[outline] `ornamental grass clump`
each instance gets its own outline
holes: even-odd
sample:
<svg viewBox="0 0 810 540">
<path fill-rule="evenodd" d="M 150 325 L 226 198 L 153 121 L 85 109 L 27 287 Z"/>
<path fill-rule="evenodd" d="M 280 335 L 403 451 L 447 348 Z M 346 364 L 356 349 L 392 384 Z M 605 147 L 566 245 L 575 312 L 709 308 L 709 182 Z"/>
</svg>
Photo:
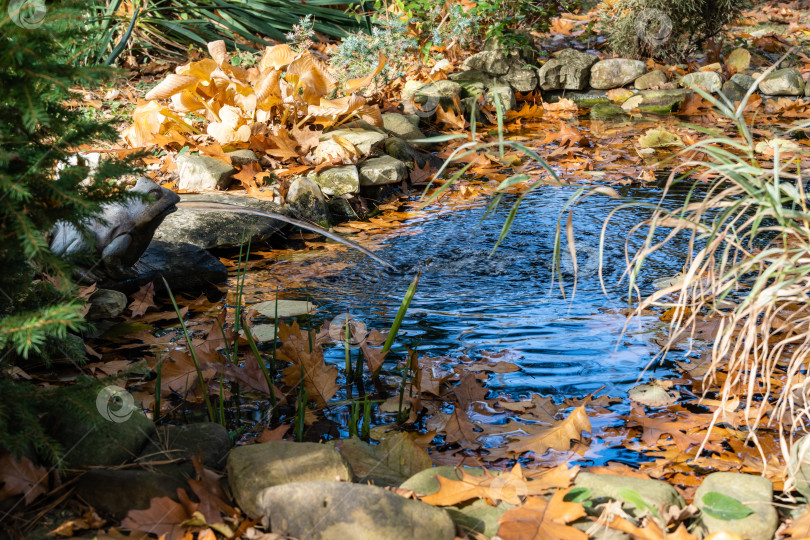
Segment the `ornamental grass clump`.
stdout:
<svg viewBox="0 0 810 540">
<path fill-rule="evenodd" d="M 651 57 L 666 62 L 679 62 L 688 60 L 706 41 L 719 35 L 725 26 L 737 19 L 748 4 L 747 0 L 606 0 L 602 5 L 600 21 L 603 31 L 608 33 L 608 42 L 611 49 L 617 55 L 636 58 Z"/>
<path fill-rule="evenodd" d="M 673 171 L 657 206 L 631 202 L 617 206 L 613 213 L 629 207 L 647 207 L 651 215 L 630 230 L 626 246 L 628 262 L 625 274 L 638 316 L 652 309 L 672 316 L 663 355 L 689 338 L 702 337 L 714 338 L 702 383 L 704 392 L 716 392 L 723 405 L 715 412 L 714 423 L 722 422 L 728 404 L 740 399 L 752 442 L 756 443 L 757 428 L 777 429 L 785 452 L 796 429 L 807 430 L 810 419 L 810 380 L 806 376 L 810 354 L 810 210 L 798 153 L 784 154 L 785 144 L 756 142 L 742 114 L 748 97 L 736 108 L 722 97 L 717 99 L 698 88 L 693 88 L 726 117 L 734 121 L 738 132 L 737 137 L 690 125 L 709 136 L 681 151 L 686 160 L 678 169 L 686 172 L 678 177 Z M 672 247 L 687 238 L 683 273 L 672 280 L 659 280 L 660 289 L 650 295 L 641 291 L 640 276 L 645 263 L 653 254 Z M 673 189 L 690 182 L 687 198 L 678 209 L 667 209 L 664 204 Z M 601 252 L 603 248 L 610 215 L 603 226 Z M 642 244 L 637 248 L 628 248 L 639 238 Z"/>
</svg>

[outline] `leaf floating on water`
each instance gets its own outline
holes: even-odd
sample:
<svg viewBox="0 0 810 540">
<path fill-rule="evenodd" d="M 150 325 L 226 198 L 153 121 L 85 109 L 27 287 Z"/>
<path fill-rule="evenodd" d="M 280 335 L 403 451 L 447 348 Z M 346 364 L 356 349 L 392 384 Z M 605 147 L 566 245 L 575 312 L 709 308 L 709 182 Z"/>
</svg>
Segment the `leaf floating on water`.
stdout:
<svg viewBox="0 0 810 540">
<path fill-rule="evenodd" d="M 532 436 L 520 439 L 507 445 L 508 451 L 518 454 L 530 451 L 540 455 L 551 449 L 559 451 L 568 451 L 571 447 L 571 440 L 580 440 L 582 431 L 591 431 L 591 424 L 583 405 L 574 409 L 567 418 L 555 425 Z"/>
<path fill-rule="evenodd" d="M 278 318 L 295 317 L 308 314 L 314 311 L 318 307 L 308 301 L 288 300 L 279 299 L 262 302 L 249 307 L 267 318 L 275 319 L 277 314 Z"/>
<path fill-rule="evenodd" d="M 678 392 L 669 392 L 666 387 L 656 380 L 654 383 L 647 383 L 638 385 L 630 389 L 628 393 L 629 398 L 643 405 L 657 407 L 663 406 L 675 403 L 679 396 Z"/>
<path fill-rule="evenodd" d="M 642 148 L 657 148 L 680 147 L 685 145 L 679 136 L 664 129 L 651 129 L 639 138 L 639 143 Z"/>
</svg>

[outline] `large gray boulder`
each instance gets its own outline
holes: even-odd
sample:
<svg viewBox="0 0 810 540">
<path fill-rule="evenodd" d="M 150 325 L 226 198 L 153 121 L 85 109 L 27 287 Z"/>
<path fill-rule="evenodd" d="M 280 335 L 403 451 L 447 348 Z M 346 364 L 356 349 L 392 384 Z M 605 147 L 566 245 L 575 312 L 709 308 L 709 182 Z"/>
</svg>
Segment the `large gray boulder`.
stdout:
<svg viewBox="0 0 810 540">
<path fill-rule="evenodd" d="M 799 96 L 803 94 L 805 90 L 805 85 L 800 72 L 795 68 L 785 68 L 773 72 L 768 75 L 760 82 L 759 87 L 760 91 L 765 94 L 779 96 Z"/>
<path fill-rule="evenodd" d="M 125 309 L 128 303 L 126 295 L 119 291 L 108 289 L 99 289 L 89 297 L 89 309 L 85 317 L 88 320 L 100 320 L 118 317 Z"/>
<path fill-rule="evenodd" d="M 643 61 L 636 60 L 617 58 L 599 61 L 591 67 L 590 80 L 590 84 L 592 88 L 605 90 L 621 87 L 634 81 L 646 72 L 646 65 Z"/>
<path fill-rule="evenodd" d="M 132 510 L 144 510 L 149 508 L 153 498 L 167 497 L 176 501 L 178 489 L 189 489 L 186 481 L 176 477 L 158 472 L 136 469 L 94 469 L 82 475 L 77 484 L 75 494 L 88 504 L 102 516 L 106 518 L 121 521 Z"/>
<path fill-rule="evenodd" d="M 792 445 L 788 465 L 788 474 L 796 489 L 806 498 L 810 499 L 810 435 L 805 435 Z"/>
<path fill-rule="evenodd" d="M 178 189 L 185 191 L 202 191 L 223 190 L 229 187 L 236 169 L 224 162 L 209 156 L 201 155 L 185 155 L 177 158 L 176 162 L 178 174 Z"/>
<path fill-rule="evenodd" d="M 509 72 L 510 67 L 508 57 L 506 53 L 502 51 L 483 51 L 469 57 L 462 62 L 462 67 L 466 70 L 478 70 L 493 76 L 497 76 L 504 75 Z"/>
<path fill-rule="evenodd" d="M 511 54 L 508 59 L 509 65 L 509 69 L 507 73 L 500 78 L 509 84 L 515 92 L 528 93 L 535 90 L 538 83 L 537 70 L 532 67 L 518 54 Z"/>
<path fill-rule="evenodd" d="M 143 464 L 176 460 L 183 460 L 189 463 L 192 458 L 202 457 L 202 462 L 206 467 L 216 470 L 224 470 L 228 453 L 231 448 L 231 441 L 227 430 L 221 424 L 210 422 L 199 422 L 191 424 L 172 426 L 162 426 L 158 428 L 156 434 L 142 450 L 137 461 Z"/>
<path fill-rule="evenodd" d="M 286 227 L 286 225 L 269 217 L 245 214 L 226 209 L 189 208 L 181 206 L 177 212 L 165 219 L 154 235 L 155 240 L 173 243 L 188 243 L 206 249 L 220 249 L 237 248 L 249 240 L 254 244 L 267 241 Z M 234 206 L 284 215 L 289 215 L 289 210 L 273 202 L 249 197 L 220 194 L 191 194 L 181 196 L 181 202 L 208 203 L 223 203 Z"/>
<path fill-rule="evenodd" d="M 707 534 L 721 531 L 725 531 L 737 534 L 745 540 L 772 540 L 779 523 L 778 515 L 773 504 L 773 486 L 770 480 L 759 476 L 727 472 L 718 472 L 707 475 L 695 492 L 694 503 L 702 511 L 699 520 L 700 525 Z M 711 515 L 705 511 L 706 505 L 703 497 L 712 492 L 733 498 L 755 512 L 741 519 L 723 519 Z"/>
<path fill-rule="evenodd" d="M 267 488 L 298 482 L 348 482 L 353 480 L 354 476 L 346 459 L 334 447 L 315 443 L 298 443 L 286 441 L 274 441 L 253 445 L 236 447 L 230 452 L 227 462 L 227 477 L 235 499 L 241 509 L 253 518 L 269 514 L 262 495 Z"/>
<path fill-rule="evenodd" d="M 312 178 L 300 176 L 294 179 L 290 184 L 287 195 L 287 202 L 296 212 L 306 219 L 327 228 L 330 221 L 330 212 L 325 198 L 319 185 Z"/>
<path fill-rule="evenodd" d="M 322 134 L 319 139 L 322 142 L 328 141 L 336 137 L 340 137 L 351 143 L 358 151 L 361 155 L 366 156 L 370 154 L 373 147 L 379 144 L 386 138 L 385 134 L 375 130 L 370 130 L 358 128 L 347 128 L 332 131 Z M 317 146 L 314 153 L 317 158 L 318 153 Z"/>
<path fill-rule="evenodd" d="M 516 99 L 512 90 L 511 86 L 504 81 L 498 81 L 502 84 L 495 83 L 492 87 L 488 88 L 485 97 L 485 103 L 493 107 L 496 107 L 496 102 L 500 103 L 501 110 L 505 112 L 516 108 Z"/>
<path fill-rule="evenodd" d="M 587 86 L 590 78 L 591 68 L 598 60 L 597 56 L 570 49 L 555 52 L 552 57 L 538 70 L 539 85 L 543 91 L 553 90 L 582 90 Z"/>
<path fill-rule="evenodd" d="M 359 165 L 360 186 L 375 186 L 391 184 L 398 184 L 409 177 L 409 172 L 406 164 L 393 157 L 387 155 L 369 159 Z"/>
<path fill-rule="evenodd" d="M 221 261 L 206 250 L 190 243 L 172 243 L 155 240 L 147 248 L 137 266 L 140 272 L 136 278 L 126 284 L 130 287 L 138 287 L 154 281 L 158 288 L 163 288 L 162 279 L 166 279 L 172 291 L 195 291 L 207 289 L 213 285 L 221 284 L 227 281 L 228 275 L 227 269 Z"/>
<path fill-rule="evenodd" d="M 421 502 L 405 498 L 377 486 L 334 482 L 298 482 L 265 489 L 260 495 L 258 505 L 260 513 L 268 518 L 274 533 L 314 540 L 401 540 L 407 538 L 423 540 L 452 540 L 455 536 L 455 525 L 445 510 Z"/>
<path fill-rule="evenodd" d="M 439 168 L 443 163 L 442 159 L 430 153 L 415 148 L 409 143 L 397 137 L 392 137 L 386 140 L 385 147 L 386 154 L 401 161 L 419 168 L 423 168 L 428 164 L 434 168 Z"/>
<path fill-rule="evenodd" d="M 327 195 L 334 196 L 340 196 L 350 194 L 355 194 L 359 192 L 360 183 L 358 171 L 356 165 L 346 165 L 322 170 L 318 173 L 309 175 L 320 187 L 322 192 Z"/>
</svg>

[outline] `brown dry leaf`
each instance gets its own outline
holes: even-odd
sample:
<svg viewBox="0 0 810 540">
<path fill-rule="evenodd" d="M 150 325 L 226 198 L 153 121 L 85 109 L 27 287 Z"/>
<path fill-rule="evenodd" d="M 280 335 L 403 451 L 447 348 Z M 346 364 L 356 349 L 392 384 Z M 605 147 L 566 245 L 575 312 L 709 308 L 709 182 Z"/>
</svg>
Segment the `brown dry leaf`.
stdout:
<svg viewBox="0 0 810 540">
<path fill-rule="evenodd" d="M 61 524 L 55 529 L 49 532 L 53 535 L 67 537 L 73 537 L 82 531 L 94 529 L 98 529 L 106 523 L 106 520 L 102 518 L 93 510 L 89 510 L 83 514 L 80 518 L 70 520 Z"/>
<path fill-rule="evenodd" d="M 284 128 L 279 128 L 277 134 L 269 134 L 265 136 L 267 142 L 271 145 L 264 150 L 266 154 L 282 159 L 296 158 L 300 155 L 297 149 L 297 141 L 291 137 L 288 131 Z"/>
<path fill-rule="evenodd" d="M 324 360 L 323 351 L 321 344 L 314 344 L 310 350 L 309 337 L 306 331 L 299 328 L 298 323 L 294 322 L 290 327 L 280 322 L 278 330 L 278 334 L 282 342 L 282 346 L 277 352 L 277 358 L 290 362 L 292 365 L 285 369 L 283 373 L 283 380 L 289 387 L 297 387 L 301 380 L 301 371 L 303 367 L 304 383 L 310 399 L 314 400 L 319 406 L 324 407 L 331 398 L 337 393 L 339 386 L 337 382 L 338 370 L 335 366 L 327 365 Z"/>
<path fill-rule="evenodd" d="M 189 485 L 199 501 L 198 511 L 205 517 L 206 523 L 210 524 L 221 523 L 223 514 L 229 517 L 235 516 L 239 513 L 229 504 L 230 498 L 221 485 L 220 479 L 224 476 L 206 468 L 203 464 L 201 457 L 192 456 L 192 462 L 197 478 L 188 480 Z"/>
<path fill-rule="evenodd" d="M 356 438 L 337 440 L 335 445 L 349 462 L 356 476 L 361 479 L 367 478 L 385 482 L 392 485 L 398 485 L 418 472 L 431 467 L 432 463 L 428 452 L 418 445 L 411 434 L 400 432 L 389 435 L 378 445 L 371 445 Z"/>
<path fill-rule="evenodd" d="M 438 169 L 433 168 L 426 159 L 424 165 L 421 169 L 418 165 L 410 172 L 410 181 L 412 185 L 426 185 Z"/>
<path fill-rule="evenodd" d="M 258 190 L 259 184 L 256 179 L 257 175 L 264 174 L 261 165 L 257 162 L 253 161 L 242 166 L 239 172 L 233 175 L 233 177 L 240 182 L 247 191 Z"/>
<path fill-rule="evenodd" d="M 450 127 L 456 130 L 463 130 L 468 123 L 462 114 L 455 113 L 451 108 L 446 110 L 441 106 L 436 107 L 436 118 L 439 123 Z"/>
<path fill-rule="evenodd" d="M 199 388 L 197 371 L 192 358 L 185 350 L 172 350 L 169 354 L 169 358 L 165 359 L 161 364 L 161 387 L 162 391 L 168 393 L 175 392 L 187 399 L 197 396 L 198 393 L 206 390 Z M 212 368 L 202 368 L 203 377 L 206 382 L 216 375 L 216 370 Z"/>
<path fill-rule="evenodd" d="M 24 495 L 25 505 L 29 504 L 40 495 L 47 493 L 48 487 L 48 471 L 43 467 L 38 467 L 26 457 L 22 456 L 18 462 L 11 453 L 6 452 L 0 455 L 0 501 L 19 495 Z"/>
<path fill-rule="evenodd" d="M 588 536 L 583 532 L 567 524 L 585 515 L 585 511 L 580 503 L 566 502 L 563 499 L 568 490 L 557 490 L 549 501 L 539 497 L 529 497 L 523 506 L 509 510 L 498 520 L 500 527 L 497 535 L 504 540 L 558 540 L 563 538 L 569 540 L 587 540 Z"/>
<path fill-rule="evenodd" d="M 154 288 L 154 282 L 150 282 L 143 286 L 137 291 L 131 295 L 133 301 L 126 307 L 130 312 L 132 317 L 135 318 L 143 316 L 148 309 L 152 307 L 156 307 L 154 300 L 155 289 Z"/>
<path fill-rule="evenodd" d="M 177 493 L 180 503 L 174 501 L 168 497 L 156 497 L 151 499 L 149 508 L 145 510 L 130 510 L 126 517 L 120 524 L 125 528 L 137 531 L 142 531 L 157 535 L 159 537 L 165 537 L 165 540 L 183 540 L 185 536 L 182 523 L 191 518 L 193 513 L 197 510 L 198 504 L 191 501 L 184 490 L 178 489 Z"/>
<path fill-rule="evenodd" d="M 449 443 L 459 443 L 463 448 L 474 449 L 478 448 L 482 445 L 476 442 L 479 433 L 474 430 L 474 426 L 465 411 L 457 406 L 444 427 L 446 433 L 446 441 Z"/>
<path fill-rule="evenodd" d="M 462 409 L 466 411 L 474 401 L 484 401 L 485 397 L 487 393 L 487 389 L 479 383 L 474 373 L 467 372 L 461 379 L 459 383 L 454 389 L 454 393 Z"/>
<path fill-rule="evenodd" d="M 282 425 L 273 429 L 265 428 L 262 432 L 256 439 L 257 443 L 262 443 L 266 442 L 283 440 L 284 437 L 289 430 L 291 426 L 289 425 Z"/>
<path fill-rule="evenodd" d="M 622 517 L 614 515 L 611 521 L 606 523 L 607 527 L 627 533 L 635 540 L 696 540 L 698 538 L 688 532 L 683 523 L 681 523 L 675 532 L 669 533 L 664 529 L 654 520 L 648 520 L 644 527 L 638 527 Z"/>
<path fill-rule="evenodd" d="M 567 418 L 553 426 L 534 435 L 520 439 L 507 445 L 508 450 L 516 454 L 531 451 L 538 455 L 542 455 L 549 449 L 561 451 L 566 451 L 570 449 L 572 440 L 579 440 L 583 431 L 591 432 L 591 424 L 583 405 L 574 409 Z"/>
</svg>

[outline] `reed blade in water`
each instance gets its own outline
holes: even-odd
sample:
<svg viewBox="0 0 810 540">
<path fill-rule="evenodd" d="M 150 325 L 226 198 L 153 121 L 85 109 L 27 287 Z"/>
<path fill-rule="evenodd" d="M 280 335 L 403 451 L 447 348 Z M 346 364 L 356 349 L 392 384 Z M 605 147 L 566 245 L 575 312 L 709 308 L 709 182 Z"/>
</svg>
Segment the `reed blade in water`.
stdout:
<svg viewBox="0 0 810 540">
<path fill-rule="evenodd" d="M 361 252 L 387 268 L 394 273 L 401 274 L 402 270 L 359 244 L 327 230 L 315 225 L 279 214 L 273 212 L 258 210 L 228 203 L 193 201 L 180 201 L 176 206 L 194 209 L 216 211 L 223 211 L 261 216 L 280 221 L 317 233 L 353 249 Z"/>
</svg>

